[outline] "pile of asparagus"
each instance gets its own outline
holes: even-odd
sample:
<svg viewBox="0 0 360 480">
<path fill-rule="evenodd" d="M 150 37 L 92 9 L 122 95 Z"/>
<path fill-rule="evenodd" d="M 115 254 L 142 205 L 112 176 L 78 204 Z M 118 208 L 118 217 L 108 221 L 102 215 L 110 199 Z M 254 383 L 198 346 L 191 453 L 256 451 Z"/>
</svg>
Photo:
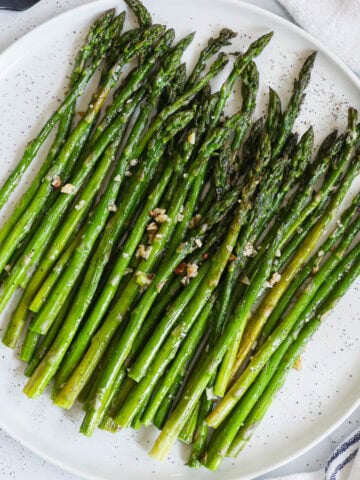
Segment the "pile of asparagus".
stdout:
<svg viewBox="0 0 360 480">
<path fill-rule="evenodd" d="M 125 427 L 156 426 L 162 431 L 150 454 L 162 461 L 177 438 L 192 446 L 188 465 L 217 469 L 225 456 L 237 456 L 268 408 L 307 341 L 314 335 L 324 316 L 355 280 L 360 270 L 360 244 L 355 240 L 360 228 L 359 193 L 326 240 L 323 235 L 360 170 L 358 112 L 349 108 L 348 129 L 340 135 L 335 131 L 325 139 L 313 159 L 314 132 L 310 127 L 301 137 L 291 130 L 302 106 L 316 54 L 310 55 L 303 65 L 287 107 L 283 111 L 279 95 L 270 88 L 267 115 L 252 121 L 260 79 L 254 60 L 270 42 L 272 32 L 259 38 L 243 52 L 230 57 L 221 51 L 236 34 L 226 28 L 203 49 L 189 75 L 181 58 L 195 35 L 191 34 L 174 44 L 174 30 L 153 23 L 150 14 L 138 0 L 126 0 L 138 20 L 138 27 L 123 32 L 125 14 L 108 11 L 96 20 L 76 58 L 65 99 L 34 140 L 29 143 L 19 164 L 0 190 L 0 204 L 2 208 L 54 128 L 57 134 L 38 173 L 0 231 L 0 268 L 3 286 L 0 305 L 3 310 L 16 291 L 22 290 L 3 337 L 4 344 L 14 349 L 23 338 L 19 358 L 27 363 L 25 373 L 29 378 L 23 391 L 31 398 L 38 397 L 53 379 L 53 403 L 68 410 L 77 399 L 83 403 L 85 414 L 80 431 L 90 436 L 97 427 L 114 433 Z M 242 100 L 239 112 L 228 118 L 223 112 L 237 82 L 241 82 Z M 76 103 L 93 77 L 99 82 L 85 113 L 76 114 Z M 210 81 L 223 70 L 231 57 L 233 68 L 217 93 L 211 90 Z M 133 68 L 126 77 L 121 73 L 128 64 Z"/>
</svg>

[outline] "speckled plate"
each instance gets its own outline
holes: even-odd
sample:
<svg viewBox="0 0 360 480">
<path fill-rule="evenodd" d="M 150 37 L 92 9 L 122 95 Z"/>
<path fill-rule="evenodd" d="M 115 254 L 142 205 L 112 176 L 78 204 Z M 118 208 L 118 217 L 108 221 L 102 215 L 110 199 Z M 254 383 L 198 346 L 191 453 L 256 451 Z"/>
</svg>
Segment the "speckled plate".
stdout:
<svg viewBox="0 0 360 480">
<path fill-rule="evenodd" d="M 92 479 L 163 480 L 177 477 L 187 480 L 211 478 L 224 480 L 253 478 L 287 462 L 317 443 L 341 422 L 359 403 L 360 391 L 360 299 L 358 282 L 347 294 L 328 318 L 303 355 L 302 370 L 292 372 L 250 444 L 237 461 L 226 461 L 218 474 L 202 470 L 193 471 L 185 466 L 186 452 L 184 446 L 176 445 L 167 463 L 157 464 L 148 457 L 147 453 L 157 433 L 155 429 L 144 429 L 139 432 L 126 431 L 114 436 L 98 430 L 92 438 L 85 438 L 78 433 L 81 415 L 80 410 L 65 412 L 52 405 L 47 394 L 37 401 L 28 400 L 21 392 L 24 383 L 23 366 L 12 352 L 1 345 L 0 382 L 0 425 L 31 449 L 50 461 L 81 476 Z M 257 115 L 264 110 L 268 86 L 275 86 L 285 102 L 291 90 L 293 77 L 298 73 L 302 61 L 310 51 L 317 49 L 319 54 L 301 117 L 295 126 L 300 132 L 313 123 L 318 143 L 334 127 L 343 128 L 346 120 L 346 110 L 349 104 L 360 108 L 360 83 L 341 62 L 310 36 L 292 24 L 265 11 L 234 0 L 158 0 L 154 2 L 147 1 L 156 20 L 174 26 L 179 36 L 197 30 L 197 35 L 187 57 L 190 63 L 209 36 L 225 26 L 239 31 L 231 51 L 242 49 L 253 38 L 270 30 L 275 30 L 274 40 L 257 61 L 262 76 Z M 69 64 L 89 24 L 100 12 L 114 6 L 124 8 L 122 1 L 98 0 L 59 16 L 26 35 L 0 56 L 0 159 L 0 181 L 18 161 L 25 145 L 56 106 L 65 88 L 64 76 L 70 69 Z M 4 329 L 12 306 L 0 317 L 0 326 Z M 28 176 L 13 196 L 14 201 L 28 181 Z M 360 189 L 360 181 L 353 188 L 353 193 Z M 5 208 L 3 217 L 9 213 Z"/>
</svg>

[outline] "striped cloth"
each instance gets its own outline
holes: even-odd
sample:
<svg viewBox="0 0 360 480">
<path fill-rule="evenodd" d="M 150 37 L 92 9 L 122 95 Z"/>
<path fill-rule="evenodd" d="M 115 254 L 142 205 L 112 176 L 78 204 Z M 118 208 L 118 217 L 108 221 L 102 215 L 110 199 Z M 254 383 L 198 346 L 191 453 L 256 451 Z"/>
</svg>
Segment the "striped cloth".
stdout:
<svg viewBox="0 0 360 480">
<path fill-rule="evenodd" d="M 336 448 L 328 460 L 324 469 L 315 472 L 298 474 L 282 477 L 273 478 L 272 480 L 360 480 L 360 455 L 359 451 L 360 445 L 360 429 L 355 431 Z"/>
</svg>

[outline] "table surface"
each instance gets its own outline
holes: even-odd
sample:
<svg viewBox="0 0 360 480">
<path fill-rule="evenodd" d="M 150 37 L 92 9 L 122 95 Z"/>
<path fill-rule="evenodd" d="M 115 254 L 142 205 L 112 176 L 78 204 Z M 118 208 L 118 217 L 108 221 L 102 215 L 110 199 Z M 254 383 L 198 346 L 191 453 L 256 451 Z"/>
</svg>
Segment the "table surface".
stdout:
<svg viewBox="0 0 360 480">
<path fill-rule="evenodd" d="M 55 467 L 28 450 L 0 429 L 0 479 L 7 480 L 74 480 L 78 477 Z M 20 13 L 1 11 L 0 16 L 0 53 L 21 36 L 52 17 L 72 8 L 89 2 L 89 0 L 43 0 L 28 11 Z M 360 407 L 349 417 L 347 421 L 328 437 L 307 453 L 283 467 L 267 475 L 260 477 L 255 480 L 263 480 L 278 476 L 305 471 L 312 471 L 321 468 L 325 463 L 330 453 L 338 443 L 360 424 Z M 260 6 L 288 19 L 289 17 L 283 8 L 274 0 L 246 0 L 250 3 Z"/>
</svg>

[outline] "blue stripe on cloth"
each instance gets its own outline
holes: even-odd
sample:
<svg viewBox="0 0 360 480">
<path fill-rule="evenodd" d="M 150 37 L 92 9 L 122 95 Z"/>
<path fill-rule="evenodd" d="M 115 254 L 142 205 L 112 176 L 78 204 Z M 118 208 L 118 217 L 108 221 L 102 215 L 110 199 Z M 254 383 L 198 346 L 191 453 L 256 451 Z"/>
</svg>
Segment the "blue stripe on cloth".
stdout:
<svg viewBox="0 0 360 480">
<path fill-rule="evenodd" d="M 350 447 L 354 445 L 355 443 L 360 442 L 360 431 L 358 431 L 354 436 L 339 446 L 333 453 L 329 459 L 325 467 L 325 473 L 328 473 L 327 472 L 330 467 L 332 463 L 337 457 L 343 453 Z"/>
<path fill-rule="evenodd" d="M 358 452 L 358 448 L 357 450 L 353 451 L 343 462 L 338 465 L 334 471 L 331 476 L 328 480 L 337 480 L 337 474 L 350 462 L 355 458 Z"/>
</svg>

